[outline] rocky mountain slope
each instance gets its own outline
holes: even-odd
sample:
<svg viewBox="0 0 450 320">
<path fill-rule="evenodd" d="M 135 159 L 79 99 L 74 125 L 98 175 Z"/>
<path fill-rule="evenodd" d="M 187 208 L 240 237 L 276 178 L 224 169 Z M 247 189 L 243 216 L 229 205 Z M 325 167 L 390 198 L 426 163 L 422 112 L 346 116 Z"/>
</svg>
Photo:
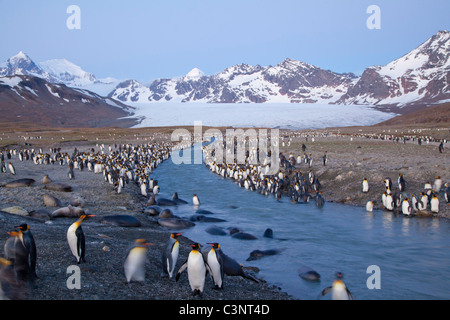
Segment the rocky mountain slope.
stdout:
<svg viewBox="0 0 450 320">
<path fill-rule="evenodd" d="M 137 124 L 139 120 L 130 117 L 135 109 L 110 98 L 105 98 L 93 92 L 77 88 L 70 88 L 63 84 L 54 84 L 36 76 L 15 75 L 15 76 L 0 77 L 0 111 L 2 115 L 1 121 L 14 122 L 32 123 L 54 127 L 97 127 L 110 126 L 127 127 Z"/>
</svg>

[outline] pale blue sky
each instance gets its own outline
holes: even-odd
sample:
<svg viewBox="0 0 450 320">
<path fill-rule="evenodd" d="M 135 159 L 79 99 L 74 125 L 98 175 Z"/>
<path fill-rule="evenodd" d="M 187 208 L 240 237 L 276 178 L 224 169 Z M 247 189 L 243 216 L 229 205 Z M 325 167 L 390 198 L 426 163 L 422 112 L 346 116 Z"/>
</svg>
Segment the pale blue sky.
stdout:
<svg viewBox="0 0 450 320">
<path fill-rule="evenodd" d="M 0 61 L 4 61 L 22 50 L 37 62 L 57 58 L 64 58 L 95 74 L 98 78 L 110 76 L 120 79 L 136 79 L 143 82 L 151 81 L 157 78 L 184 75 L 196 66 L 207 74 L 214 74 L 232 65 L 242 63 L 266 65 L 275 65 L 287 58 L 295 59 L 337 72 L 351 72 L 360 73 L 368 66 L 386 64 L 412 50 L 440 30 L 450 30 L 450 0 L 417 1 L 413 0 L 321 0 L 315 1 L 285 0 L 170 0 L 85 1 L 81 0 L 30 0 L 14 1 L 0 0 L 0 27 L 2 31 L 0 46 Z M 81 8 L 81 30 L 70 30 L 66 27 L 67 7 L 73 4 Z M 365 24 L 370 15 L 365 12 L 369 5 L 378 5 L 381 10 L 381 30 L 369 30 Z"/>
</svg>

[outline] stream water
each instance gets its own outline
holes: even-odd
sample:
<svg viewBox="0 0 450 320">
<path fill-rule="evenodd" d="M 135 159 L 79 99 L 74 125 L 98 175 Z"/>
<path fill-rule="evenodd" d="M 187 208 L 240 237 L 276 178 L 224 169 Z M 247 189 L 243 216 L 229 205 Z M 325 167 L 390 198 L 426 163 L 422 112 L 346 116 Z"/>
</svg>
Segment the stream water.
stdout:
<svg viewBox="0 0 450 320">
<path fill-rule="evenodd" d="M 329 299 L 328 295 L 321 297 L 319 292 L 332 284 L 337 271 L 344 273 L 344 281 L 355 299 L 365 300 L 384 299 L 406 300 L 423 299 L 450 299 L 450 222 L 444 219 L 434 218 L 410 218 L 383 211 L 366 212 L 365 208 L 349 206 L 328 202 L 321 208 L 317 208 L 313 202 L 306 204 L 295 204 L 285 198 L 278 202 L 273 196 L 266 196 L 241 188 L 234 182 L 212 173 L 202 164 L 187 164 L 175 165 L 170 159 L 158 167 L 152 174 L 153 179 L 157 179 L 161 188 L 161 196 L 168 198 L 175 192 L 190 204 L 171 208 L 176 216 L 189 217 L 197 210 L 192 204 L 192 195 L 197 193 L 201 202 L 200 209 L 205 209 L 214 213 L 211 217 L 225 219 L 225 222 L 196 222 L 196 226 L 182 231 L 183 235 L 206 246 L 208 242 L 218 242 L 224 252 L 246 266 L 254 266 L 260 269 L 258 276 L 298 299 Z M 235 239 L 228 234 L 224 236 L 211 235 L 204 230 L 212 225 L 224 228 L 235 227 L 257 236 L 256 240 Z M 321 275 L 320 281 L 310 282 L 299 277 L 298 270 L 305 266 L 312 268 Z M 252 250 L 280 249 L 279 254 L 252 261 L 246 261 Z M 367 284 L 377 275 L 379 288 L 370 289 Z M 273 239 L 262 237 L 266 228 L 272 228 L 274 235 Z M 379 272 L 373 273 L 369 266 L 377 266 Z"/>
</svg>

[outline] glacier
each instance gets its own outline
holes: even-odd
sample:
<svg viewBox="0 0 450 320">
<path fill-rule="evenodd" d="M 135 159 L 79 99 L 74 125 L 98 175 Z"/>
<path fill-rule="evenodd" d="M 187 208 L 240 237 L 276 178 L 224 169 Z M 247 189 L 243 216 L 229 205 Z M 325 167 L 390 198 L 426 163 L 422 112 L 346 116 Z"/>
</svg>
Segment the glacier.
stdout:
<svg viewBox="0 0 450 320">
<path fill-rule="evenodd" d="M 379 111 L 370 106 L 350 105 L 310 104 L 276 103 L 255 104 L 251 103 L 171 103 L 135 103 L 129 104 L 136 108 L 134 116 L 143 119 L 135 128 L 144 127 L 193 126 L 195 121 L 201 121 L 203 126 L 219 127 L 226 126 L 248 128 L 259 127 L 297 130 L 308 129 L 321 129 L 329 127 L 363 126 L 376 124 L 394 117 L 398 114 Z"/>
</svg>

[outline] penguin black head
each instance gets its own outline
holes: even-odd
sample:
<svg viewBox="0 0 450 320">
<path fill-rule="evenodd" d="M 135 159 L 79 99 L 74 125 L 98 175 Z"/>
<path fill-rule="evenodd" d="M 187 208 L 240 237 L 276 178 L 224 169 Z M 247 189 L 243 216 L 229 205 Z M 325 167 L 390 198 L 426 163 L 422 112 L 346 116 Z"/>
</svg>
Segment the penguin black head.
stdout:
<svg viewBox="0 0 450 320">
<path fill-rule="evenodd" d="M 29 230 L 29 226 L 26 224 L 22 224 L 18 226 L 15 226 L 15 228 L 17 228 L 21 230 L 21 231 L 25 231 Z"/>
<path fill-rule="evenodd" d="M 218 243 L 207 243 L 210 245 L 215 249 L 216 249 L 220 248 L 220 244 Z"/>
<path fill-rule="evenodd" d="M 181 233 L 171 233 L 170 237 L 176 239 L 181 235 L 183 234 Z"/>
<path fill-rule="evenodd" d="M 192 250 L 199 250 L 201 246 L 200 245 L 199 243 L 193 243 L 192 245 L 191 243 Z"/>
<path fill-rule="evenodd" d="M 336 274 L 335 275 L 338 280 L 341 280 L 343 278 L 343 274 L 340 272 L 336 272 Z"/>
</svg>

